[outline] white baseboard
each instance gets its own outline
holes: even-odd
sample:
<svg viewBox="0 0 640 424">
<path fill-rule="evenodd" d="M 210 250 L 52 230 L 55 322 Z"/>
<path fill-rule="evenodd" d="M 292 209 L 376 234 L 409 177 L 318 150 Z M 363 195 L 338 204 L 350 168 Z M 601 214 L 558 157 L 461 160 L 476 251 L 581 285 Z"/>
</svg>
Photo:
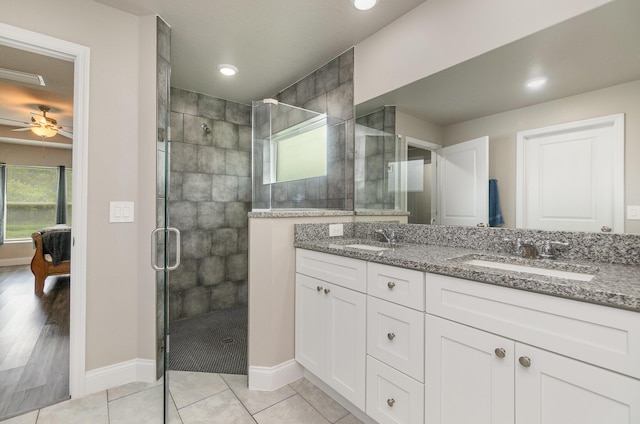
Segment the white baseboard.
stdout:
<svg viewBox="0 0 640 424">
<path fill-rule="evenodd" d="M 156 379 L 156 361 L 147 359 L 136 359 L 104 367 L 86 372 L 85 377 L 85 394 L 90 394 L 119 386 L 125 384 L 138 381 L 141 382 L 154 382 Z"/>
<path fill-rule="evenodd" d="M 271 367 L 249 366 L 248 376 L 249 390 L 269 391 L 273 391 L 290 383 L 302 377 L 303 375 L 303 368 L 293 359 L 284 363 Z"/>
<path fill-rule="evenodd" d="M 0 267 L 8 266 L 23 265 L 27 265 L 31 263 L 32 257 L 26 257 L 24 258 L 18 258 L 0 259 Z"/>
</svg>

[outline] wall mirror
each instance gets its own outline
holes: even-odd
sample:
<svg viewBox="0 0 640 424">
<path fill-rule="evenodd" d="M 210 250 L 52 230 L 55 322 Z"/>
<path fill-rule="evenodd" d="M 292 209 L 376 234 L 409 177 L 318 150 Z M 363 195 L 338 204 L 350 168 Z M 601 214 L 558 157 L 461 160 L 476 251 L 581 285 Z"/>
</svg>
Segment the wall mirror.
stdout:
<svg viewBox="0 0 640 424">
<path fill-rule="evenodd" d="M 395 106 L 395 127 L 390 131 L 445 147 L 488 136 L 488 178 L 497 180 L 505 228 L 527 227 L 517 215 L 517 145 L 518 133 L 613 115 L 622 115 L 624 132 L 621 223 L 616 231 L 640 234 L 640 221 L 633 212 L 633 206 L 640 205 L 640 168 L 634 158 L 640 157 L 640 45 L 640 3 L 636 0 L 616 0 L 578 16 L 363 103 L 356 106 L 357 116 L 362 117 L 387 106 Z M 565 174 L 554 173 L 554 177 L 563 180 L 577 174 L 573 171 L 582 165 L 573 160 L 562 164 L 566 170 Z M 531 90 L 525 84 L 537 78 L 546 78 L 546 84 Z"/>
</svg>

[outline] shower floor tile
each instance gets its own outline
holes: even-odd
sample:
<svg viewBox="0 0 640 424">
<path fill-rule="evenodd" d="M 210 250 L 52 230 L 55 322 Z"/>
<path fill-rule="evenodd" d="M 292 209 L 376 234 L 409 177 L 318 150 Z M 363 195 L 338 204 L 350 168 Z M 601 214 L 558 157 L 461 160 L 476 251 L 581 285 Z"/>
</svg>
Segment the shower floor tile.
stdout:
<svg viewBox="0 0 640 424">
<path fill-rule="evenodd" d="M 169 366 L 170 370 L 231 374 L 247 374 L 247 333 L 248 311 L 246 305 L 226 310 L 213 312 L 195 317 L 171 322 L 169 327 L 170 337 Z"/>
</svg>

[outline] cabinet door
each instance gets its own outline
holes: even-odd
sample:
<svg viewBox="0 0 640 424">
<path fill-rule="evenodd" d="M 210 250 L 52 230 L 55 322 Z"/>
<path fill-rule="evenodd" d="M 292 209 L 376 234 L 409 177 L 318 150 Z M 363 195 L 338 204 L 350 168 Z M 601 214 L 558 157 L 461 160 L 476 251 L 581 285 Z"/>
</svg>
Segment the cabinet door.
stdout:
<svg viewBox="0 0 640 424">
<path fill-rule="evenodd" d="M 516 344 L 516 424 L 560 424 L 569 423 L 592 424 L 623 424 L 640 423 L 640 381 L 617 373 L 527 345 Z M 530 366 L 523 366 L 519 360 L 522 356 L 524 364 Z"/>
<path fill-rule="evenodd" d="M 463 423 L 486 424 L 514 424 L 514 341 L 426 314 L 426 347 L 425 404 L 426 424 L 458 424 Z"/>
<path fill-rule="evenodd" d="M 360 409 L 364 410 L 365 404 L 365 372 L 366 338 L 366 295 L 347 289 L 338 286 L 326 284 L 329 291 L 326 295 L 326 323 L 325 370 L 324 381 Z"/>
<path fill-rule="evenodd" d="M 316 376 L 322 376 L 324 359 L 325 315 L 326 300 L 324 290 L 327 283 L 301 274 L 296 274 L 295 333 L 295 360 Z"/>
</svg>

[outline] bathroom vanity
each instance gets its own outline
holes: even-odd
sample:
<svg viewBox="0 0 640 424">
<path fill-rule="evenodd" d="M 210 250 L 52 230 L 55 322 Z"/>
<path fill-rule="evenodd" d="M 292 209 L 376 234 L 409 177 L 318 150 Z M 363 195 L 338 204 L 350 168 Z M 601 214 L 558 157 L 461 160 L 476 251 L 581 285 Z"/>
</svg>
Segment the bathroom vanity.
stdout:
<svg viewBox="0 0 640 424">
<path fill-rule="evenodd" d="M 326 238 L 296 240 L 296 361 L 377 423 L 459 423 L 516 424 L 565 422 L 625 424 L 640 423 L 640 267 L 593 262 L 524 260 L 507 255 L 456 247 L 405 243 L 396 247 L 361 239 L 332 239 Z"/>
</svg>

